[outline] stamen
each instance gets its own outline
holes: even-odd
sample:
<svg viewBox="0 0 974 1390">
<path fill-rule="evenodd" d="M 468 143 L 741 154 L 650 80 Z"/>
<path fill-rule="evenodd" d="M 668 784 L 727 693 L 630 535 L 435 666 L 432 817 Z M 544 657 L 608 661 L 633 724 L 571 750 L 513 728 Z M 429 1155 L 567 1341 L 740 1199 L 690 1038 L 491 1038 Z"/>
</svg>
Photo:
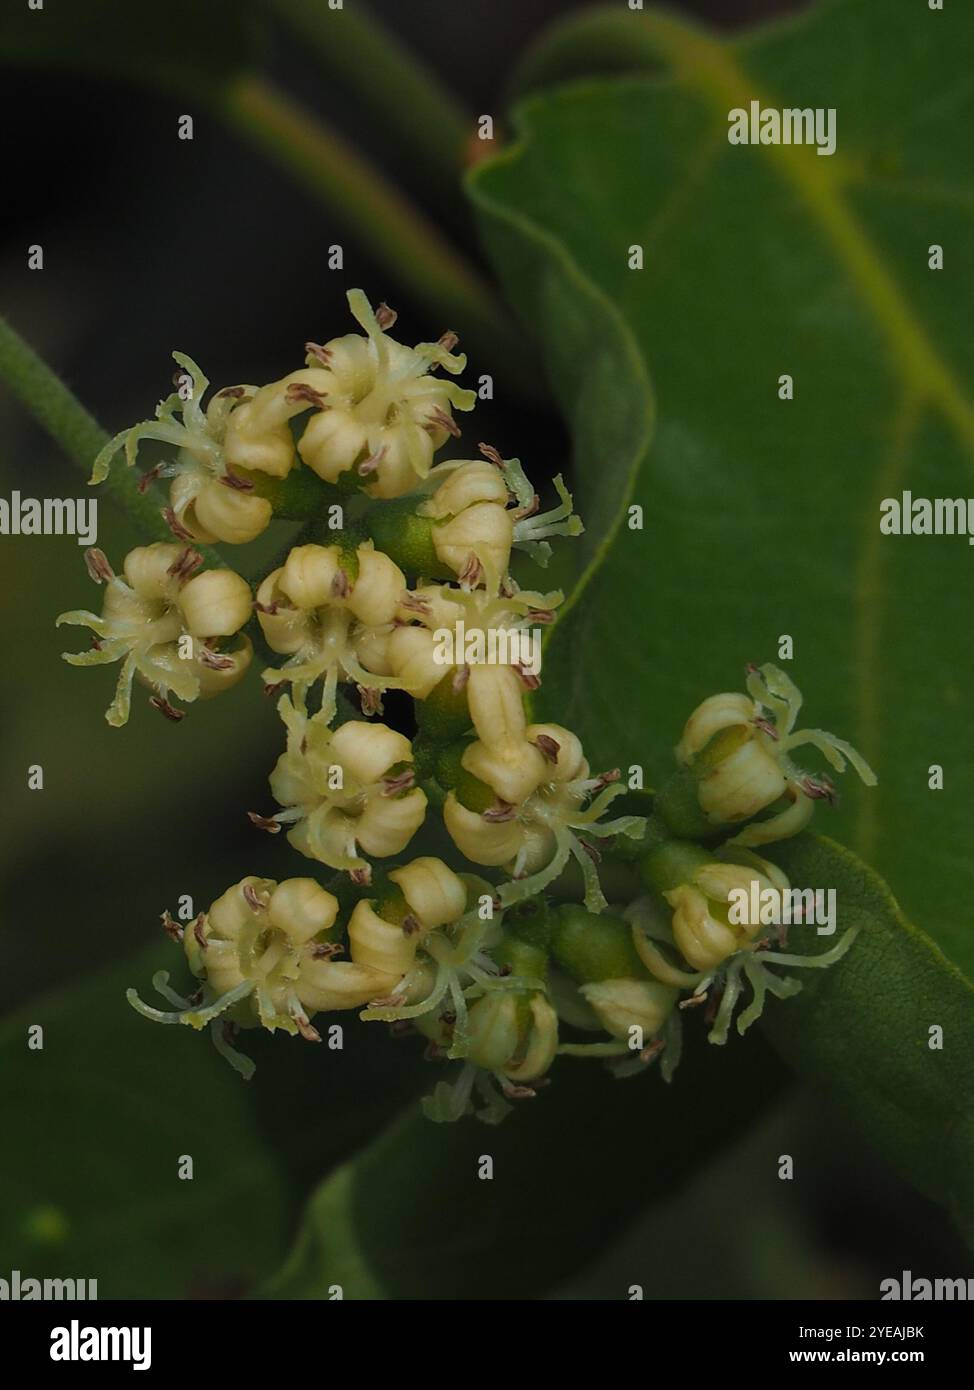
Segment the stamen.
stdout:
<svg viewBox="0 0 974 1390">
<path fill-rule="evenodd" d="M 200 913 L 192 923 L 193 934 L 197 942 L 202 950 L 206 950 L 208 946 L 208 942 L 205 935 L 206 918 L 204 913 Z"/>
<path fill-rule="evenodd" d="M 358 467 L 357 471 L 361 477 L 366 477 L 376 472 L 387 451 L 387 447 L 384 444 L 379 450 L 365 459 Z"/>
<path fill-rule="evenodd" d="M 409 914 L 403 919 L 402 926 L 403 933 L 408 936 L 413 935 L 422 931 L 422 926 L 419 920 L 413 914 Z"/>
<path fill-rule="evenodd" d="M 224 388 L 215 394 L 217 399 L 223 398 L 238 399 L 244 396 L 247 393 L 242 385 Z"/>
<path fill-rule="evenodd" d="M 541 734 L 533 742 L 546 759 L 553 764 L 557 762 L 560 749 L 560 744 L 551 736 Z"/>
<path fill-rule="evenodd" d="M 331 351 L 322 345 L 311 341 L 307 341 L 304 346 L 307 355 L 312 357 L 324 367 L 328 367 L 331 363 L 332 357 Z"/>
<path fill-rule="evenodd" d="M 352 586 L 349 577 L 343 568 L 339 566 L 332 580 L 330 587 L 330 592 L 332 597 L 337 600 L 347 599 L 352 591 Z"/>
<path fill-rule="evenodd" d="M 380 302 L 375 311 L 375 318 L 378 325 L 382 331 L 386 331 L 394 325 L 398 317 L 397 312 L 392 309 L 384 302 Z"/>
<path fill-rule="evenodd" d="M 479 443 L 478 448 L 481 453 L 486 459 L 497 467 L 503 470 L 503 460 L 498 450 L 492 446 L 484 443 Z"/>
<path fill-rule="evenodd" d="M 187 578 L 204 564 L 202 553 L 188 546 L 177 558 L 172 565 L 168 568 L 167 573 L 175 578 L 182 580 Z"/>
<path fill-rule="evenodd" d="M 472 551 L 468 556 L 463 568 L 459 575 L 459 581 L 461 586 L 467 589 L 476 588 L 480 583 L 484 574 L 483 565 Z"/>
<path fill-rule="evenodd" d="M 167 700 L 163 696 L 156 695 L 149 698 L 149 704 L 160 712 L 167 719 L 172 722 L 179 722 L 186 717 L 186 712 L 177 709 Z"/>
<path fill-rule="evenodd" d="M 286 389 L 285 398 L 291 404 L 303 402 L 320 409 L 323 405 L 327 394 L 314 389 L 310 384 L 299 382 L 291 382 Z"/>
<path fill-rule="evenodd" d="M 261 897 L 250 883 L 243 887 L 243 895 L 248 905 L 255 913 L 259 913 L 265 910 L 269 901 L 269 897 Z"/>
<path fill-rule="evenodd" d="M 179 539 L 192 542 L 196 539 L 188 529 L 181 523 L 172 507 L 168 506 L 161 510 L 162 515 L 172 533 Z"/>
<path fill-rule="evenodd" d="M 442 347 L 447 353 L 452 353 L 458 344 L 459 340 L 459 335 L 451 330 L 447 330 L 442 334 L 438 340 L 438 345 Z"/>
<path fill-rule="evenodd" d="M 199 658 L 202 664 L 213 670 L 232 670 L 235 664 L 232 658 L 217 652 L 204 642 L 199 649 Z"/>
<path fill-rule="evenodd" d="M 248 817 L 254 825 L 270 834 L 279 834 L 282 828 L 281 824 L 272 818 L 266 817 L 254 812 L 247 812 Z"/>
<path fill-rule="evenodd" d="M 384 797 L 391 797 L 411 788 L 415 785 L 415 770 L 410 767 L 393 777 L 385 777 L 381 779 L 381 790 L 380 794 Z"/>
<path fill-rule="evenodd" d="M 516 818 L 518 808 L 514 805 L 498 798 L 497 803 L 482 813 L 482 819 L 489 824 L 508 822 Z"/>
<path fill-rule="evenodd" d="M 104 552 L 96 548 L 89 548 L 84 553 L 84 560 L 89 576 L 97 583 L 107 582 L 115 578 L 115 574 Z"/>
<path fill-rule="evenodd" d="M 441 407 L 437 406 L 431 412 L 428 418 L 426 428 L 430 433 L 437 427 L 445 430 L 455 438 L 461 437 L 461 431 L 452 417 L 445 412 Z"/>
<path fill-rule="evenodd" d="M 181 943 L 183 939 L 183 929 L 172 917 L 167 908 L 161 915 L 161 920 L 163 928 L 167 935 L 175 942 Z"/>
<path fill-rule="evenodd" d="M 309 953 L 313 959 L 330 959 L 344 953 L 344 944 L 336 942 L 320 942 L 313 945 Z"/>
<path fill-rule="evenodd" d="M 349 871 L 349 878 L 356 886 L 366 887 L 370 886 L 372 881 L 372 873 L 371 866 L 367 864 L 363 867 Z"/>
<path fill-rule="evenodd" d="M 244 492 L 249 492 L 254 490 L 254 482 L 243 479 L 228 467 L 226 467 L 224 474 L 218 479 L 219 483 L 234 490 Z"/>
</svg>

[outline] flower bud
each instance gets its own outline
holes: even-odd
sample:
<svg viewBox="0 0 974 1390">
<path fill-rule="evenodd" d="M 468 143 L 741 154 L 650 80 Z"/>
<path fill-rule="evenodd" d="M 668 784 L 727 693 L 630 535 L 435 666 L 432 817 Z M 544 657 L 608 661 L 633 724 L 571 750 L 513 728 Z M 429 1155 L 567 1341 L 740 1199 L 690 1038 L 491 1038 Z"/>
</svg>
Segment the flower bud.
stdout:
<svg viewBox="0 0 974 1390">
<path fill-rule="evenodd" d="M 250 587 L 240 576 L 229 570 L 210 570 L 199 574 L 189 580 L 180 590 L 178 604 L 184 619 L 186 630 L 195 637 L 220 637 L 233 635 L 249 620 L 252 610 L 252 597 Z"/>
<path fill-rule="evenodd" d="M 455 921 L 466 911 L 467 889 L 462 879 L 439 858 L 424 856 L 389 872 L 389 878 L 400 888 L 411 911 L 425 928 L 436 928 Z"/>
<path fill-rule="evenodd" d="M 632 1035 L 631 1030 L 637 1028 L 647 1042 L 656 1036 L 676 1004 L 679 990 L 654 980 L 624 978 L 594 982 L 580 987 L 580 992 L 595 1012 L 603 1028 L 613 1037 L 627 1041 Z"/>
</svg>

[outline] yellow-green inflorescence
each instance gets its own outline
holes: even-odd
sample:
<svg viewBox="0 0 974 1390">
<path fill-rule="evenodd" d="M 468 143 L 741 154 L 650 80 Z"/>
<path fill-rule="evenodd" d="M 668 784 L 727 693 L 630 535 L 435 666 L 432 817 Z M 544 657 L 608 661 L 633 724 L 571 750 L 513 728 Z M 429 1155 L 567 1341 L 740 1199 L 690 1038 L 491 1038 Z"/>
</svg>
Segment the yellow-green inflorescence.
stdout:
<svg viewBox="0 0 974 1390">
<path fill-rule="evenodd" d="M 796 729 L 801 694 L 777 667 L 748 668 L 745 693 L 712 695 L 690 717 L 676 750 L 676 768 L 654 797 L 629 794 L 615 770 L 592 772 L 577 733 L 533 714 L 542 675 L 542 632 L 556 620 L 562 593 L 523 586 L 510 571 L 515 550 L 526 565 L 547 566 L 553 542 L 583 530 L 560 475 L 547 512 L 517 460 L 481 444 L 472 458 L 435 459 L 476 397 L 449 379 L 466 367 L 453 333 L 409 349 L 389 335 L 396 315 L 352 290 L 348 303 L 363 332 L 305 346 L 304 365 L 270 384 L 229 386 L 204 400 L 209 384 L 193 361 L 177 353 L 177 388 L 148 420 L 118 434 L 96 459 L 92 482 L 103 480 L 118 453 L 134 466 L 144 442 L 157 449 L 141 484 L 169 489 L 162 509 L 174 539 L 132 550 L 117 575 L 102 551 L 87 552 L 88 573 L 106 590 L 101 614 L 72 610 L 57 621 L 91 628 L 93 650 L 65 658 L 73 664 L 121 663 L 108 723 L 125 724 L 135 678 L 168 717 L 239 682 L 260 650 L 259 672 L 282 720 L 283 748 L 268 780 L 273 806 L 249 812 L 257 828 L 284 836 L 313 877 L 244 877 L 189 923 L 162 916 L 196 981 L 188 997 L 174 991 L 163 971 L 153 981 L 169 1008 L 155 1009 L 129 990 L 131 1004 L 151 1020 L 209 1029 L 216 1047 L 246 1077 L 254 1064 L 235 1047 L 240 1031 L 256 1027 L 320 1041 L 316 1017 L 343 1011 L 423 1037 L 426 1056 L 449 1067 L 424 1104 L 430 1118 L 449 1121 L 471 1112 L 492 1123 L 544 1086 L 557 1056 L 601 1058 L 619 1076 L 643 1071 L 654 1059 L 668 1082 L 679 1061 L 686 1007 L 705 1002 L 711 1042 L 725 1042 L 743 990 L 751 996 L 736 1018 L 741 1033 L 760 1015 L 768 992 L 782 999 L 801 988 L 792 967 L 829 967 L 852 946 L 852 931 L 818 955 L 786 951 L 788 879 L 756 850 L 801 831 L 833 783 L 794 759 L 815 748 L 836 772 L 850 763 L 868 785 L 876 779 L 854 748 L 822 731 Z M 277 516 L 305 527 L 255 583 L 205 560 L 197 546 L 253 541 Z M 396 691 L 395 717 L 386 722 L 383 700 Z M 322 516 L 344 518 L 326 535 Z"/>
</svg>

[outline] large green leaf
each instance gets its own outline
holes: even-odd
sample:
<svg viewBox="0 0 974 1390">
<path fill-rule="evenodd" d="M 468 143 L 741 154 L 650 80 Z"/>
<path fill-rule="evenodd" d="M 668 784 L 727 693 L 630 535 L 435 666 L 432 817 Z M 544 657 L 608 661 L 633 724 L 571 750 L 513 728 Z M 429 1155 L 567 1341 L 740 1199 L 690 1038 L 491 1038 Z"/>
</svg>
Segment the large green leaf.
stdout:
<svg viewBox="0 0 974 1390">
<path fill-rule="evenodd" d="M 922 1192 L 946 1206 L 969 1241 L 974 1239 L 974 986 L 927 937 L 906 919 L 884 883 L 851 853 L 823 837 L 803 836 L 775 847 L 771 853 L 796 885 L 835 888 L 839 926 L 860 929 L 852 950 L 839 964 L 825 971 L 802 969 L 803 993 L 767 1010 L 765 1026 L 781 1055 L 828 1093 Z M 794 928 L 791 949 L 818 953 L 834 943 L 828 937 L 807 939 L 812 929 Z"/>
<path fill-rule="evenodd" d="M 565 1059 L 555 1068 L 553 1085 L 494 1129 L 469 1119 L 449 1127 L 432 1124 L 414 1108 L 352 1162 L 331 1175 L 316 1192 L 289 1260 L 264 1291 L 272 1298 L 329 1298 L 332 1285 L 340 1285 L 344 1298 L 514 1298 L 536 1296 L 576 1271 L 653 1200 L 666 1194 L 706 1161 L 728 1134 L 750 1123 L 779 1089 L 784 1076 L 772 1053 L 753 1035 L 715 1060 L 697 1027 L 671 1086 L 655 1074 L 616 1083 L 598 1064 Z M 483 1157 L 493 1159 L 493 1177 L 480 1177 Z"/>
<path fill-rule="evenodd" d="M 878 790 L 851 789 L 833 829 L 880 868 L 908 909 L 956 961 L 974 969 L 969 821 L 974 730 L 962 697 L 974 681 L 974 647 L 964 639 L 971 582 L 971 554 L 962 537 L 882 537 L 878 503 L 906 488 L 923 497 L 968 495 L 974 430 L 969 358 L 958 308 L 974 291 L 967 133 L 974 115 L 974 90 L 964 52 L 974 34 L 970 6 L 935 12 L 910 0 L 835 0 L 796 22 L 723 44 L 660 14 L 589 19 L 580 44 L 595 62 L 602 25 L 609 25 L 617 58 L 621 29 L 633 58 L 668 68 L 666 76 L 577 82 L 528 101 L 519 112 L 520 141 L 474 177 L 473 190 L 489 249 L 512 295 L 542 336 L 553 383 L 577 431 L 575 494 L 606 559 L 551 636 L 545 687 L 546 714 L 579 728 L 596 764 L 643 763 L 658 778 L 689 709 L 712 690 L 739 688 L 744 662 L 775 657 L 780 634 L 795 639 L 793 673 L 807 695 L 812 722 L 857 740 L 879 773 Z M 768 105 L 837 108 L 838 150 L 831 159 L 799 146 L 731 146 L 726 113 L 753 97 Z M 657 427 L 649 449 L 637 428 L 620 440 L 619 419 L 645 418 L 648 397 L 639 370 L 624 367 L 582 395 L 588 362 L 628 358 L 634 342 L 657 391 Z M 624 525 L 629 493 L 644 508 L 645 530 Z M 928 270 L 928 245 L 945 246 L 945 270 Z M 928 767 L 943 764 L 944 790 L 928 790 Z M 795 400 L 778 399 L 778 378 L 794 376 Z M 628 249 L 643 246 L 645 269 L 628 269 Z"/>
</svg>

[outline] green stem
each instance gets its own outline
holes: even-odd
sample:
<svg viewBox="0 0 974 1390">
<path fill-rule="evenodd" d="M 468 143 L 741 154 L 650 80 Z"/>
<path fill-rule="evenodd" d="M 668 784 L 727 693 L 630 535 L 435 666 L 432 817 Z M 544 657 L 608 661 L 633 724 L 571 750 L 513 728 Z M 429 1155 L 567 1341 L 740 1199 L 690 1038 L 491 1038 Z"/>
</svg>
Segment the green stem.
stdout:
<svg viewBox="0 0 974 1390">
<path fill-rule="evenodd" d="M 395 147 L 408 162 L 409 178 L 415 178 L 448 217 L 458 221 L 458 179 L 465 164 L 465 153 L 473 127 L 473 118 L 427 66 L 362 9 L 331 10 L 320 0 L 264 0 L 267 4 L 302 40 L 330 81 L 354 98 L 355 110 L 370 112 L 388 147 Z"/>
<path fill-rule="evenodd" d="M 349 233 L 415 297 L 444 319 L 442 328 L 457 331 L 483 355 L 479 366 L 507 379 L 522 395 L 536 392 L 538 377 L 524 343 L 484 282 L 432 224 L 345 141 L 265 79 L 251 75 L 236 79 L 216 95 L 217 110 L 229 125 L 285 167 L 330 208 L 337 208 Z"/>
<path fill-rule="evenodd" d="M 95 456 L 108 438 L 107 434 L 67 387 L 5 319 L 0 316 L 0 378 L 67 455 L 88 474 Z M 139 493 L 137 476 L 128 470 L 117 470 L 101 485 L 99 496 L 104 495 L 121 508 L 153 539 L 173 539 L 157 507 L 148 497 Z"/>
</svg>

